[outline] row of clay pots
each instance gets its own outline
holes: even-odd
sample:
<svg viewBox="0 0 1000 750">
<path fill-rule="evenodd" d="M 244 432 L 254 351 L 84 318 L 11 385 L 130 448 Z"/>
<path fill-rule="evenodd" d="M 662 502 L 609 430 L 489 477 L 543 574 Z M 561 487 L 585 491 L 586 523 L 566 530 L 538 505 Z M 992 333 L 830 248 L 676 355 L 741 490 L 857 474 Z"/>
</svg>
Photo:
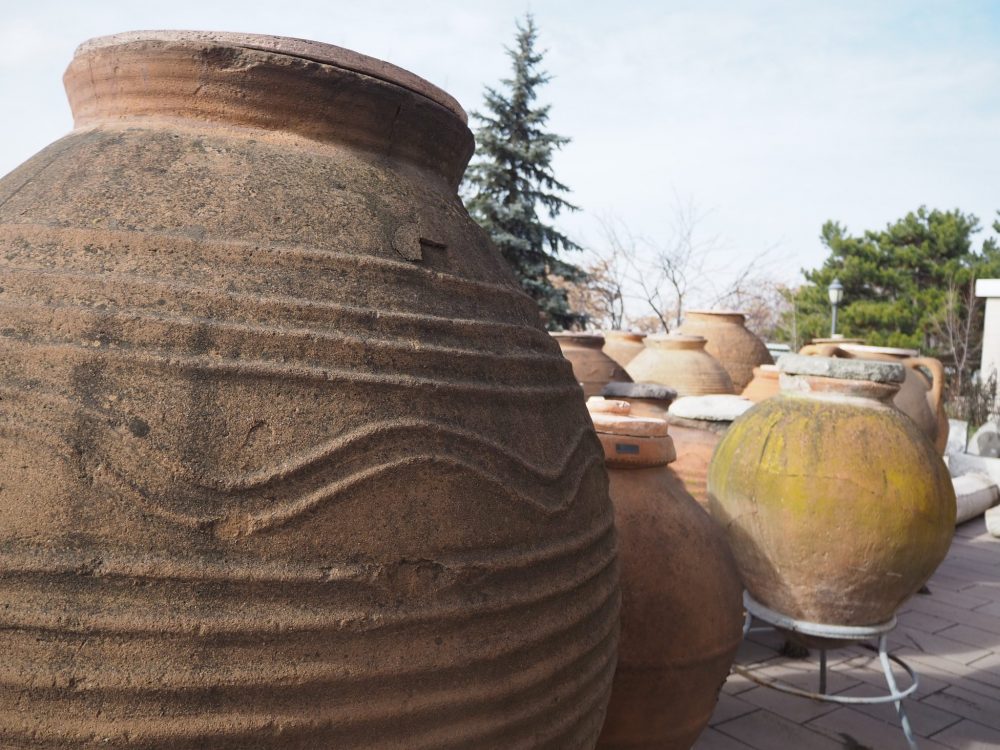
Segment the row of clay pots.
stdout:
<svg viewBox="0 0 1000 750">
<path fill-rule="evenodd" d="M 593 334 L 567 333 L 554 334 L 588 397 L 597 393 L 609 382 L 647 382 L 669 386 L 685 397 L 717 393 L 739 393 L 752 379 L 753 367 L 773 361 L 764 343 L 744 326 L 744 314 L 730 311 L 693 311 L 688 313 L 683 324 L 674 333 L 649 335 L 620 331 L 607 332 L 604 336 Z"/>
</svg>

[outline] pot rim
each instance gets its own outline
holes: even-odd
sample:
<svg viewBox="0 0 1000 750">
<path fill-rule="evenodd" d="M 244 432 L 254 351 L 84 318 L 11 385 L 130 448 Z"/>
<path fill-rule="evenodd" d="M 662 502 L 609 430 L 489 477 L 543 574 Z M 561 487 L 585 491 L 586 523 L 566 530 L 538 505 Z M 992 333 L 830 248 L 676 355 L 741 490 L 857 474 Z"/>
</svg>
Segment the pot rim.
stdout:
<svg viewBox="0 0 1000 750">
<path fill-rule="evenodd" d="M 464 109 L 454 97 L 428 81 L 406 70 L 386 61 L 331 44 L 293 37 L 237 32 L 190 30 L 136 30 L 91 38 L 80 44 L 75 50 L 74 58 L 81 57 L 100 49 L 151 42 L 167 44 L 210 44 L 268 52 L 290 57 L 295 57 L 369 76 L 400 87 L 430 100 L 449 111 L 467 125 L 468 117 Z"/>
</svg>

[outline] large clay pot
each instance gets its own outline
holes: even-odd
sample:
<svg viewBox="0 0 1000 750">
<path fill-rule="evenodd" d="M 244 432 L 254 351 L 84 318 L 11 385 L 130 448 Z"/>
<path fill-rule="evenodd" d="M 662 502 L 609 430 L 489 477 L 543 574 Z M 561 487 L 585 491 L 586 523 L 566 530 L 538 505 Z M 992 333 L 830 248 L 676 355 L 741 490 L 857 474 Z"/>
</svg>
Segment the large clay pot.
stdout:
<svg viewBox="0 0 1000 750">
<path fill-rule="evenodd" d="M 777 394 L 780 390 L 779 383 L 779 372 L 776 365 L 762 365 L 753 369 L 753 378 L 743 391 L 741 396 L 756 403 Z"/>
<path fill-rule="evenodd" d="M 919 357 L 917 350 L 870 346 L 852 343 L 839 343 L 834 350 L 830 345 L 808 346 L 803 348 L 802 353 L 832 356 L 848 356 L 878 361 L 899 362 L 907 367 L 905 379 L 893 401 L 895 405 L 912 419 L 943 454 L 946 447 L 949 428 L 943 402 L 945 375 L 943 367 L 939 360 L 928 357 Z M 924 374 L 923 369 L 930 373 L 930 377 Z"/>
<path fill-rule="evenodd" d="M 716 446 L 733 421 L 752 406 L 754 402 L 732 395 L 708 395 L 710 396 L 680 398 L 670 405 L 667 417 L 677 453 L 677 460 L 672 464 L 672 468 L 682 480 L 688 491 L 703 508 L 708 508 L 707 471 Z"/>
<path fill-rule="evenodd" d="M 603 332 L 605 340 L 603 351 L 623 368 L 644 349 L 644 340 L 647 334 L 628 331 L 609 330 Z"/>
<path fill-rule="evenodd" d="M 719 362 L 705 351 L 706 340 L 700 336 L 670 333 L 650 335 L 645 338 L 645 349 L 630 362 L 626 369 L 634 382 L 648 382 L 667 386 L 674 389 L 680 396 L 687 396 L 734 392 L 732 380 Z"/>
<path fill-rule="evenodd" d="M 562 332 L 550 334 L 557 340 L 563 355 L 571 363 L 574 375 L 582 387 L 586 397 L 599 395 L 603 387 L 610 382 L 631 382 L 629 375 L 618 363 L 602 351 L 605 341 L 604 337 L 597 334 Z"/>
<path fill-rule="evenodd" d="M 228 34 L 145 32 L 93 41 L 80 48 L 64 77 L 77 129 L 0 181 L 0 389 L 0 547 L 2 551 L 0 741 L 3 748 L 315 749 L 320 748 L 591 748 L 598 738 L 615 664 L 619 597 L 613 519 L 601 449 L 570 368 L 483 232 L 468 217 L 455 191 L 474 144 L 460 108 L 443 92 L 393 66 L 338 48 L 296 40 Z"/>
<path fill-rule="evenodd" d="M 597 433 L 604 446 L 617 527 L 622 570 L 621 644 L 607 717 L 597 747 L 602 750 L 648 749 L 688 750 L 708 723 L 742 637 L 741 586 L 734 562 L 721 529 L 697 505 L 668 465 L 674 455 L 666 422 L 659 419 L 630 417 L 628 403 L 591 398 L 589 404 Z"/>
<path fill-rule="evenodd" d="M 774 360 L 765 343 L 745 327 L 746 316 L 742 312 L 714 310 L 686 311 L 683 323 L 677 330 L 681 333 L 701 336 L 706 339 L 706 351 L 721 363 L 731 378 L 736 393 L 741 392 L 752 379 L 754 367 L 764 364 L 773 364 Z"/>
<path fill-rule="evenodd" d="M 711 513 L 726 529 L 745 587 L 758 602 L 795 619 L 832 625 L 871 626 L 884 623 L 932 574 L 949 549 L 956 511 L 955 496 L 946 467 L 914 423 L 890 403 L 904 378 L 905 368 L 896 363 L 788 355 L 781 357 L 782 393 L 758 404 L 733 423 L 717 447 L 708 474 Z"/>
</svg>

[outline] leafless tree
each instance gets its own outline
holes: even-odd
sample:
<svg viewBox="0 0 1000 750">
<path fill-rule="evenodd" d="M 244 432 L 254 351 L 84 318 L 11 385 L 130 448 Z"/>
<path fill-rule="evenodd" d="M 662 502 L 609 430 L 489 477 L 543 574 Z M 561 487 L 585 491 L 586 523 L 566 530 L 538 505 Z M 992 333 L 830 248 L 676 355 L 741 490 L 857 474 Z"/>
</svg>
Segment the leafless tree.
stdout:
<svg viewBox="0 0 1000 750">
<path fill-rule="evenodd" d="M 934 323 L 932 333 L 940 342 L 940 347 L 951 355 L 955 370 L 952 387 L 955 392 L 961 393 L 968 375 L 981 345 L 982 324 L 975 293 L 975 278 L 970 278 L 967 285 L 950 280 L 946 295 L 946 304 L 942 314 Z"/>
</svg>

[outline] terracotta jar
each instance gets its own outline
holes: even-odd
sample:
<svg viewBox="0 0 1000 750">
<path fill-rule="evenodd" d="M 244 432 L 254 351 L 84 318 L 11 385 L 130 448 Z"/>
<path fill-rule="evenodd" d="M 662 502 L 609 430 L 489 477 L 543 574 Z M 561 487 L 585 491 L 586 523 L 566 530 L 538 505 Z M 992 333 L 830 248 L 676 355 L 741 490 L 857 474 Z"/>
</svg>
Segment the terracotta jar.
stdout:
<svg viewBox="0 0 1000 750">
<path fill-rule="evenodd" d="M 575 379 L 582 385 L 585 397 L 599 395 L 602 388 L 610 382 L 631 382 L 629 375 L 618 363 L 602 351 L 605 341 L 603 336 L 596 334 L 565 332 L 551 334 L 557 341 L 564 357 L 571 363 Z"/>
<path fill-rule="evenodd" d="M 593 747 L 601 728 L 616 658 L 619 598 L 613 519 L 601 449 L 569 366 L 491 243 L 465 212 L 455 191 L 474 145 L 461 108 L 445 93 L 399 68 L 340 48 L 292 39 L 194 32 L 141 32 L 91 41 L 79 48 L 64 77 L 77 128 L 0 181 L 0 389 L 0 546 L 5 574 L 0 582 L 1 744 L 4 748 L 124 747 L 241 749 Z"/>
<path fill-rule="evenodd" d="M 726 529 L 745 587 L 758 602 L 789 617 L 814 623 L 870 627 L 888 621 L 901 604 L 921 587 L 946 555 L 953 533 L 956 508 L 954 491 L 945 465 L 914 423 L 890 404 L 904 378 L 905 368 L 898 363 L 788 355 L 781 358 L 782 392 L 760 403 L 734 422 L 717 446 L 708 474 L 711 513 Z"/>
<path fill-rule="evenodd" d="M 777 365 L 761 365 L 753 369 L 753 378 L 740 395 L 744 398 L 756 402 L 772 397 L 779 392 L 779 371 Z"/>
<path fill-rule="evenodd" d="M 928 357 L 920 357 L 916 350 L 897 348 L 869 346 L 853 343 L 840 343 L 833 349 L 828 345 L 804 347 L 801 353 L 869 359 L 877 361 L 900 362 L 907 368 L 905 379 L 893 401 L 896 406 L 913 420 L 936 446 L 940 454 L 944 453 L 947 443 L 949 427 L 943 404 L 945 377 L 944 368 L 939 360 Z M 924 370 L 931 374 L 929 378 Z"/>
<path fill-rule="evenodd" d="M 700 336 L 672 334 L 652 334 L 646 337 L 644 350 L 629 363 L 626 369 L 633 381 L 655 383 L 673 388 L 681 396 L 700 395 L 718 393 L 734 393 L 733 384 L 727 372 L 717 360 L 705 351 L 706 340 Z"/>
<path fill-rule="evenodd" d="M 602 395 L 608 398 L 627 402 L 630 406 L 630 415 L 638 417 L 652 417 L 666 420 L 670 404 L 677 398 L 677 392 L 665 386 L 647 383 L 609 383 L 602 391 Z"/>
<path fill-rule="evenodd" d="M 629 331 L 608 330 L 603 332 L 605 340 L 603 351 L 623 368 L 637 355 L 644 349 L 644 339 L 647 334 Z"/>
<path fill-rule="evenodd" d="M 730 376 L 736 393 L 741 392 L 753 378 L 753 367 L 764 364 L 773 364 L 774 360 L 764 342 L 745 327 L 746 315 L 740 312 L 717 310 L 695 310 L 686 312 L 683 323 L 677 330 L 681 333 L 701 336 L 706 339 L 706 351 L 718 360 Z"/>
<path fill-rule="evenodd" d="M 753 402 L 735 395 L 708 395 L 710 396 L 680 398 L 670 405 L 667 418 L 671 425 L 671 433 L 678 454 L 672 468 L 682 480 L 687 489 L 700 505 L 707 509 L 708 500 L 707 485 L 707 470 L 716 446 L 733 421 L 752 406 Z"/>
<path fill-rule="evenodd" d="M 591 399 L 589 403 L 597 434 L 604 446 L 617 527 L 622 570 L 621 644 L 608 713 L 597 747 L 602 750 L 653 748 L 660 750 L 688 750 L 708 723 L 742 638 L 741 584 L 722 530 L 697 506 L 669 465 L 674 453 L 666 422 L 660 419 L 631 417 L 627 402 Z"/>
</svg>

